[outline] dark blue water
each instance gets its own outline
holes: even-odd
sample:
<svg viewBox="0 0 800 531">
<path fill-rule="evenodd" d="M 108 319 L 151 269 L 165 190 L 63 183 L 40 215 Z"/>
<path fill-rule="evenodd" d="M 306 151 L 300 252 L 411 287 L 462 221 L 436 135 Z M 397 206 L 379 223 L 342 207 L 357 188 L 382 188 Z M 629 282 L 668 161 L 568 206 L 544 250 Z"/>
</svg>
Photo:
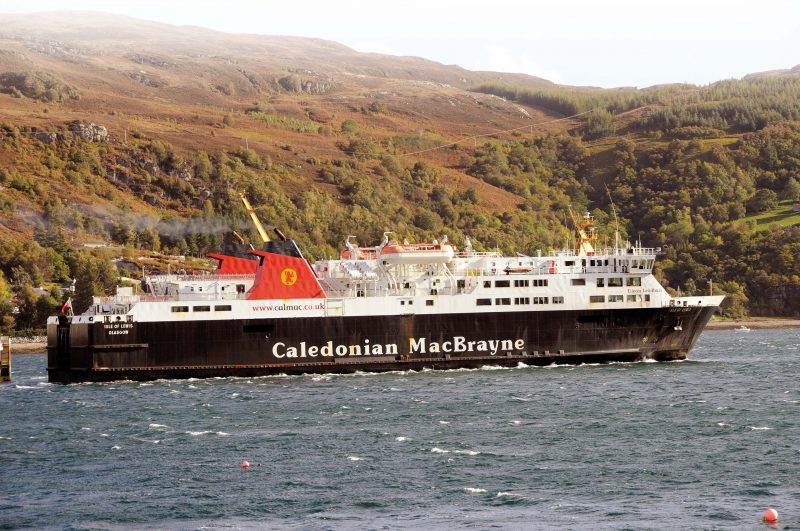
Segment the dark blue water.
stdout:
<svg viewBox="0 0 800 531">
<path fill-rule="evenodd" d="M 769 505 L 780 510 L 782 530 L 800 528 L 800 330 L 704 333 L 689 362 L 408 373 L 115 383 L 62 386 L 46 384 L 44 355 L 14 357 L 14 383 L 0 385 L 0 526 L 48 528 L 288 528 L 292 529 L 405 528 L 645 529 L 762 528 L 759 518 Z M 252 465 L 245 471 L 240 465 L 246 458 Z"/>
</svg>

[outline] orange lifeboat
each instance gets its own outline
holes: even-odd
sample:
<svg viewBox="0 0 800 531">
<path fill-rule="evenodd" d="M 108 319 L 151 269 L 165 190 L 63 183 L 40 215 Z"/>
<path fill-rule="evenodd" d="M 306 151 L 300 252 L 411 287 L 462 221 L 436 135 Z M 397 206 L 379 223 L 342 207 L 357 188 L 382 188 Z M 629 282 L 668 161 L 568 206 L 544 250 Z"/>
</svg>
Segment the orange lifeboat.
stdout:
<svg viewBox="0 0 800 531">
<path fill-rule="evenodd" d="M 430 243 L 408 244 L 397 244 L 393 243 L 383 247 L 380 251 L 380 260 L 390 265 L 419 264 L 441 264 L 450 262 L 453 258 L 455 254 L 455 250 L 453 246 L 448 244 Z"/>
</svg>

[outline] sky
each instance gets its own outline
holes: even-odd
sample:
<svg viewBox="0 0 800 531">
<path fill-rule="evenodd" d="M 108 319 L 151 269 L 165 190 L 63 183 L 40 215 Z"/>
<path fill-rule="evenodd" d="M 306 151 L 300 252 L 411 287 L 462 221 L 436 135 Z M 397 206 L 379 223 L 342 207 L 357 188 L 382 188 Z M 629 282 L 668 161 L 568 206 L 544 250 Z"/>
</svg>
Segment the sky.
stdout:
<svg viewBox="0 0 800 531">
<path fill-rule="evenodd" d="M 800 1 L 792 0 L 316 0 L 275 1 L 185 0 L 38 0 L 31 2 L 0 0 L 0 29 L 3 13 L 61 10 L 79 10 L 109 12 L 178 25 L 201 26 L 227 32 L 303 36 L 333 40 L 363 52 L 418 56 L 446 64 L 455 64 L 471 70 L 487 70 L 530 74 L 563 84 L 607 87 L 630 86 L 643 87 L 665 83 L 706 84 L 723 79 L 740 78 L 748 73 L 787 68 L 800 64 Z"/>
</svg>

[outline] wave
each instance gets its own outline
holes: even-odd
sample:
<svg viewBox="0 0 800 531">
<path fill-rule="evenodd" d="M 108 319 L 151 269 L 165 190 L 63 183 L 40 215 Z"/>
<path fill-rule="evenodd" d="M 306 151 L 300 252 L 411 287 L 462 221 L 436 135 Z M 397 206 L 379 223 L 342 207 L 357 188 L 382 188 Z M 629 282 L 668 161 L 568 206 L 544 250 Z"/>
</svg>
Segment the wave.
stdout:
<svg viewBox="0 0 800 531">
<path fill-rule="evenodd" d="M 347 459 L 351 461 L 361 461 L 365 459 L 363 458 L 358 456 L 350 455 L 346 457 L 348 458 Z"/>
<path fill-rule="evenodd" d="M 474 456 L 480 455 L 481 452 L 470 450 L 453 450 L 453 451 L 435 447 L 430 450 L 433 453 L 443 454 L 447 454 L 451 453 L 463 455 Z"/>
<path fill-rule="evenodd" d="M 468 493 L 475 494 L 487 493 L 486 489 L 479 488 L 465 487 L 463 490 Z"/>
</svg>

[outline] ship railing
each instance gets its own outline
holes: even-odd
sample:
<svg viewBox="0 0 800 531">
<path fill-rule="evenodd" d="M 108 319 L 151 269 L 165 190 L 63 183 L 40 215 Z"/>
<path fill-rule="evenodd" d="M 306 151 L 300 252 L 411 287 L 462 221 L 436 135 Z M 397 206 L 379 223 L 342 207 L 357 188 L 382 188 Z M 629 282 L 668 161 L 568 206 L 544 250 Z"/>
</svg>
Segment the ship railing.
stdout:
<svg viewBox="0 0 800 531">
<path fill-rule="evenodd" d="M 236 293 L 232 292 L 228 293 L 184 293 L 164 295 L 148 294 L 139 295 L 139 300 L 143 302 L 187 301 L 204 301 L 243 300 L 247 298 L 247 293 Z"/>
<path fill-rule="evenodd" d="M 187 275 L 183 274 L 167 274 L 165 275 L 157 275 L 147 276 L 146 279 L 151 281 L 170 282 L 204 282 L 232 280 L 252 280 L 255 276 L 252 274 L 209 274 L 205 275 L 199 274 L 191 274 Z"/>
<path fill-rule="evenodd" d="M 474 251 L 470 252 L 462 251 L 454 254 L 454 258 L 466 258 L 497 257 L 501 257 L 500 253 L 495 251 L 487 252 L 480 252 Z"/>
</svg>

